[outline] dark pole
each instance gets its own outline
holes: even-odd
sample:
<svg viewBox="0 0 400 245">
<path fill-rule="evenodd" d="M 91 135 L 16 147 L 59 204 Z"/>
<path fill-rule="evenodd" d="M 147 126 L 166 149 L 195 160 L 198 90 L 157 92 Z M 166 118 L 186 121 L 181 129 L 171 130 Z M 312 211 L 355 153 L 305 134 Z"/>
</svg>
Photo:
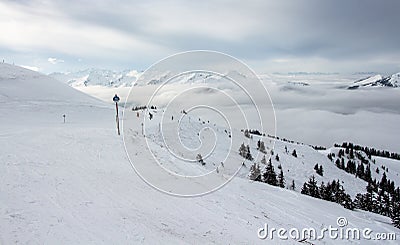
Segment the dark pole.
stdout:
<svg viewBox="0 0 400 245">
<path fill-rule="evenodd" d="M 120 135 L 119 120 L 118 104 L 118 103 L 120 99 L 117 95 L 116 93 L 113 99 L 114 103 L 115 101 L 116 109 L 116 120 L 118 135 Z"/>
<path fill-rule="evenodd" d="M 117 125 L 118 135 L 120 135 L 119 120 L 118 106 L 118 102 L 116 102 L 116 121 Z"/>
<path fill-rule="evenodd" d="M 116 113 L 117 117 L 119 116 L 118 109 L 118 102 L 116 102 L 116 111 L 117 115 Z"/>
</svg>

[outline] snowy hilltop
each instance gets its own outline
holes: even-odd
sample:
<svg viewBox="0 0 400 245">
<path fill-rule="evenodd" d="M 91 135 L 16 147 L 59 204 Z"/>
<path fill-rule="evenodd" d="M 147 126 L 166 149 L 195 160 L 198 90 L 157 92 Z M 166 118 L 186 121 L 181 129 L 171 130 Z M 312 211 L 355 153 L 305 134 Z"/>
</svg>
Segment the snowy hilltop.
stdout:
<svg viewBox="0 0 400 245">
<path fill-rule="evenodd" d="M 129 70 L 117 71 L 101 69 L 88 69 L 75 72 L 69 72 L 63 73 L 59 72 L 55 73 L 51 73 L 50 76 L 58 80 L 68 84 L 73 87 L 97 86 L 96 85 L 111 87 L 125 87 L 132 86 L 140 75 L 141 73 L 135 70 Z"/>
<path fill-rule="evenodd" d="M 393 237 L 400 239 L 400 230 L 392 224 L 396 219 L 383 212 L 394 210 L 396 191 L 391 189 L 400 185 L 400 161 L 395 154 L 375 151 L 348 144 L 335 145 L 329 148 L 317 147 L 285 139 L 252 129 L 234 128 L 232 133 L 212 117 L 191 115 L 183 110 L 168 115 L 165 125 L 156 124 L 164 116 L 162 107 L 136 109 L 132 105 L 121 111 L 121 115 L 131 113 L 135 117 L 130 126 L 129 141 L 135 146 L 134 161 L 139 161 L 150 167 L 153 159 L 143 154 L 149 147 L 171 173 L 198 174 L 212 172 L 217 178 L 226 178 L 220 156 L 230 151 L 241 168 L 237 175 L 224 187 L 207 195 L 193 198 L 181 198 L 165 194 L 145 183 L 132 166 L 124 149 L 124 143 L 115 128 L 115 105 L 98 100 L 50 77 L 12 65 L 0 64 L 0 143 L 1 147 L 0 162 L 0 230 L 0 244 L 134 244 L 138 243 L 151 244 L 266 244 L 339 244 L 380 244 L 377 234 L 386 234 L 387 244 L 397 244 Z M 170 143 L 187 145 L 195 150 L 200 142 L 206 142 L 212 136 L 219 141 L 210 157 L 200 153 L 196 162 L 175 161 L 164 145 L 160 133 L 162 127 L 173 126 L 179 129 L 180 138 Z M 366 236 L 346 238 L 343 234 L 332 237 L 322 229 L 329 227 L 346 232 L 346 228 L 364 230 L 371 229 L 369 240 Z M 355 200 L 368 197 L 382 206 L 371 211 Z M 330 200 L 321 197 L 322 183 L 335 188 Z M 239 134 L 238 142 L 250 142 L 245 145 L 229 145 L 231 133 Z M 257 161 L 256 154 L 273 156 L 262 161 Z M 72 78 L 67 83 L 77 85 L 86 83 Z M 149 122 L 144 132 L 141 123 L 144 117 Z M 91 78 L 88 83 L 108 83 L 104 80 L 96 81 Z M 129 84 L 127 75 L 121 80 L 121 84 Z M 149 171 L 156 179 L 160 173 Z M 278 236 L 278 228 L 287 232 Z M 310 235 L 310 230 L 316 230 L 317 236 Z M 387 198 L 391 198 L 388 205 L 384 204 Z M 353 206 L 347 206 L 350 197 Z"/>
</svg>

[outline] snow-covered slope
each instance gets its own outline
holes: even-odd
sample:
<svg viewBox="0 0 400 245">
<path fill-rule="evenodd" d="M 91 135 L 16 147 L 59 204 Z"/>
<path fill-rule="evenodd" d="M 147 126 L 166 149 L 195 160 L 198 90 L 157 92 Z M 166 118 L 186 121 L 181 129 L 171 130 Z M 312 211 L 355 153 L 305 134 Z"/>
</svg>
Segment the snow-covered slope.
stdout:
<svg viewBox="0 0 400 245">
<path fill-rule="evenodd" d="M 337 227 L 337 217 L 347 217 L 348 227 L 369 228 L 376 232 L 390 232 L 400 236 L 399 230 L 391 226 L 389 218 L 362 211 L 349 211 L 336 204 L 302 195 L 295 191 L 273 187 L 262 183 L 252 182 L 242 176 L 234 179 L 225 187 L 211 194 L 195 198 L 177 198 L 156 191 L 143 182 L 133 170 L 126 156 L 121 138 L 116 135 L 114 108 L 74 90 L 45 76 L 18 67 L 0 64 L 0 92 L 1 96 L 0 117 L 0 244 L 163 244 L 255 244 L 269 242 L 275 244 L 298 244 L 295 240 L 283 241 L 276 236 L 273 240 L 260 240 L 256 233 L 266 224 L 271 228 L 300 229 L 312 227 L 318 230 L 330 225 Z M 362 182 L 348 182 L 352 177 L 337 170 L 325 156 L 309 147 L 285 142 L 277 142 L 275 152 L 279 154 L 288 181 L 295 178 L 297 186 L 313 172 L 313 167 L 316 162 L 324 165 L 325 174 L 322 180 L 340 179 L 344 181 L 346 190 L 350 192 L 353 184 L 355 189 L 362 186 Z M 134 137 L 138 154 L 146 150 L 147 144 L 140 132 L 139 120 Z M 347 243 L 347 240 L 335 240 L 327 238 L 311 242 L 315 244 L 328 244 Z M 182 166 L 168 160 L 168 152 L 160 149 L 158 153 L 163 155 L 167 164 L 179 171 Z M 194 124 L 182 124 L 183 137 L 199 127 Z M 282 152 L 285 145 L 298 151 L 298 160 Z M 351 240 L 356 244 L 367 244 L 375 241 Z M 255 152 L 256 136 L 250 144 Z M 66 123 L 61 122 L 63 113 L 67 115 Z M 153 143 L 157 144 L 157 138 L 149 136 Z M 219 137 L 226 137 L 226 133 L 221 130 Z M 201 165 L 186 170 L 201 169 Z M 223 147 L 217 150 L 222 152 L 228 149 Z"/>
<path fill-rule="evenodd" d="M 98 120 L 100 124 L 104 120 L 103 112 L 111 107 L 107 104 L 79 91 L 73 89 L 69 86 L 59 82 L 49 77 L 36 72 L 11 65 L 5 64 L 1 64 L 0 69 L 0 110 L 2 130 L 8 129 L 12 132 L 17 126 L 22 132 L 34 127 L 58 126 L 63 120 L 63 115 L 66 114 L 66 120 L 72 123 L 77 122 L 78 118 L 86 118 L 86 114 L 91 111 L 93 118 L 86 120 L 80 120 L 81 123 L 85 123 L 92 124 L 92 120 Z M 7 130 L 4 135 L 8 135 Z"/>
<path fill-rule="evenodd" d="M 97 100 L 91 98 L 87 95 L 70 88 L 68 85 L 58 82 L 49 77 L 33 71 L 27 70 L 11 65 L 2 63 L 0 67 L 0 77 L 1 81 L 0 88 L 0 102 L 14 102 L 21 101 L 19 102 L 36 101 L 49 101 L 70 102 L 74 103 L 81 102 L 92 102 Z"/>
</svg>

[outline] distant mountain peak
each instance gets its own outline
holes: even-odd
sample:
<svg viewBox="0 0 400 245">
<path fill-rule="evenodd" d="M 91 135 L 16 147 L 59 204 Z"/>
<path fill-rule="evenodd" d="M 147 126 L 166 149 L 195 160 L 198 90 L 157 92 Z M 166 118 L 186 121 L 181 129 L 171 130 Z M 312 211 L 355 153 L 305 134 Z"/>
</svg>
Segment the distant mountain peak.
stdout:
<svg viewBox="0 0 400 245">
<path fill-rule="evenodd" d="M 357 89 L 361 87 L 400 87 L 400 73 L 396 73 L 390 76 L 384 77 L 383 76 L 378 74 L 376 75 L 370 76 L 366 78 L 362 79 L 356 81 L 347 88 L 350 89 Z"/>
</svg>

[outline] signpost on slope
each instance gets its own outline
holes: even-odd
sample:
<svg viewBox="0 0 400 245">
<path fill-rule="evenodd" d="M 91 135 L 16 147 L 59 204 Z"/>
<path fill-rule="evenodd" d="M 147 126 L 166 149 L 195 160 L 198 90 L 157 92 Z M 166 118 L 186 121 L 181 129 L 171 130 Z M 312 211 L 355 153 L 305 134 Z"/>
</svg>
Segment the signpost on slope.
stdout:
<svg viewBox="0 0 400 245">
<path fill-rule="evenodd" d="M 116 93 L 114 97 L 113 98 L 114 103 L 115 101 L 116 109 L 116 119 L 117 129 L 118 135 L 120 135 L 119 120 L 118 104 L 118 103 L 120 100 L 120 99 L 117 95 Z"/>
</svg>

